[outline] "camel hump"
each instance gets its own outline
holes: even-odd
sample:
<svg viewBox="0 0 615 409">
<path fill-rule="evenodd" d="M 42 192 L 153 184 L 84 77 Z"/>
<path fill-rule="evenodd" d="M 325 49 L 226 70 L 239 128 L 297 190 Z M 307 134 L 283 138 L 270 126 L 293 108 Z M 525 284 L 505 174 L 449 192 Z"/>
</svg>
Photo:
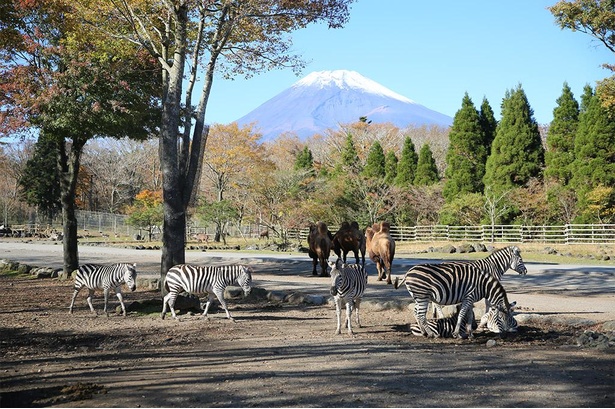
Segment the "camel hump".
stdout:
<svg viewBox="0 0 615 409">
<path fill-rule="evenodd" d="M 346 221 L 345 221 L 341 223 L 340 230 L 345 230 L 350 228 L 350 224 Z"/>
<path fill-rule="evenodd" d="M 327 235 L 328 230 L 327 226 L 324 222 L 320 221 L 317 224 L 317 228 L 319 233 L 322 235 Z"/>
<path fill-rule="evenodd" d="M 350 225 L 351 228 L 353 229 L 360 230 L 360 229 L 359 225 L 357 221 L 353 221 Z"/>
</svg>

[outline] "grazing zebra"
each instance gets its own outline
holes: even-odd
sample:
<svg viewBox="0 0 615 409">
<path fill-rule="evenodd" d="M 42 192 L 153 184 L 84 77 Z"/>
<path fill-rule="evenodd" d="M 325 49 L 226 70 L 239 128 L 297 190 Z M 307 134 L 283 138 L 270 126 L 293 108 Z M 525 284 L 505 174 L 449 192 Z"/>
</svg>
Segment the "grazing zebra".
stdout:
<svg viewBox="0 0 615 409">
<path fill-rule="evenodd" d="M 367 282 L 367 274 L 364 268 L 358 264 L 343 264 L 339 258 L 334 262 L 327 262 L 331 268 L 331 286 L 330 291 L 335 300 L 337 324 L 336 334 L 341 334 L 341 309 L 342 301 L 346 302 L 346 320 L 349 335 L 353 335 L 351 320 L 352 310 L 356 308 L 356 321 L 358 326 L 361 327 L 360 320 L 360 304 Z"/>
<path fill-rule="evenodd" d="M 482 317 L 478 326 L 478 330 L 482 330 L 486 329 L 495 333 L 500 333 L 500 330 L 497 325 L 497 315 L 502 315 L 501 320 L 503 324 L 503 328 L 504 332 L 517 332 L 518 328 L 518 324 L 516 320 L 513 315 L 513 311 L 516 305 L 516 301 L 509 304 L 510 305 L 508 313 L 503 312 L 495 308 L 490 308 Z"/>
<path fill-rule="evenodd" d="M 426 314 L 430 301 L 442 305 L 452 305 L 461 303 L 461 308 L 458 317 L 457 324 L 453 333 L 453 337 L 458 337 L 462 323 L 467 321 L 474 302 L 486 297 L 492 306 L 502 311 L 509 311 L 509 305 L 505 291 L 500 282 L 491 275 L 487 275 L 470 263 L 448 263 L 446 264 L 423 264 L 412 267 L 405 275 L 405 284 L 408 291 L 415 301 L 414 316 L 423 333 L 429 336 L 438 337 L 437 333 L 430 328 L 427 323 Z M 504 333 L 501 314 L 496 314 L 495 318 L 497 327 Z M 399 288 L 399 276 L 395 281 L 395 288 Z M 472 336 L 471 332 L 467 335 Z"/>
<path fill-rule="evenodd" d="M 92 312 L 96 313 L 92 303 L 92 297 L 96 289 L 102 288 L 104 292 L 104 312 L 108 315 L 107 309 L 109 290 L 114 289 L 121 305 L 123 315 L 126 316 L 126 310 L 121 292 L 121 284 L 124 282 L 131 291 L 135 291 L 136 287 L 136 263 L 132 265 L 122 263 L 110 265 L 84 264 L 78 270 L 75 279 L 74 291 L 68 313 L 72 314 L 76 297 L 83 286 L 87 287 L 89 291 L 87 301 Z"/>
<path fill-rule="evenodd" d="M 452 316 L 444 318 L 432 319 L 427 320 L 427 325 L 431 330 L 437 334 L 437 337 L 448 338 L 452 337 L 457 323 L 460 309 L 460 305 L 458 303 L 456 312 Z M 471 309 L 468 313 L 466 323 L 462 323 L 460 330 L 460 336 L 463 338 L 474 329 L 476 328 L 473 311 Z M 426 335 L 418 324 L 411 324 L 410 329 L 411 333 L 416 336 L 424 336 Z"/>
<path fill-rule="evenodd" d="M 485 258 L 469 262 L 465 261 L 453 262 L 447 262 L 446 264 L 450 263 L 459 264 L 471 264 L 477 267 L 483 272 L 492 276 L 500 281 L 505 272 L 511 269 L 517 272 L 521 275 L 527 275 L 527 270 L 520 254 L 520 249 L 515 246 L 510 246 L 495 251 L 490 255 Z M 434 304 L 434 312 L 437 312 L 440 317 L 444 317 L 442 309 L 439 304 Z M 485 313 L 488 313 L 490 308 L 489 301 L 485 298 Z"/>
<path fill-rule="evenodd" d="M 227 318 L 234 321 L 227 307 L 224 297 L 224 291 L 226 287 L 236 282 L 242 287 L 245 297 L 251 292 L 252 275 L 252 268 L 242 265 L 206 266 L 198 266 L 185 264 L 181 264 L 173 267 L 168 271 L 165 280 L 165 287 L 168 293 L 163 300 L 163 309 L 160 318 L 165 319 L 166 310 L 168 305 L 173 318 L 178 319 L 174 310 L 174 305 L 177 297 L 181 292 L 194 293 L 208 293 L 208 300 L 204 309 L 203 316 L 207 317 L 209 307 L 215 296 L 226 313 Z"/>
</svg>

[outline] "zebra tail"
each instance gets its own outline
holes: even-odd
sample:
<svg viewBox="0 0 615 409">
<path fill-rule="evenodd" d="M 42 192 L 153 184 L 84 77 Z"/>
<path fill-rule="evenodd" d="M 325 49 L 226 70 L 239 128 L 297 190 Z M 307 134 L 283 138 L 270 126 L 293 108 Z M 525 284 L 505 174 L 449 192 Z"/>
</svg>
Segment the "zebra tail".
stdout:
<svg viewBox="0 0 615 409">
<path fill-rule="evenodd" d="M 399 276 L 396 276 L 395 279 L 394 284 L 393 282 L 394 289 L 398 289 L 400 285 L 400 281 Z"/>
</svg>

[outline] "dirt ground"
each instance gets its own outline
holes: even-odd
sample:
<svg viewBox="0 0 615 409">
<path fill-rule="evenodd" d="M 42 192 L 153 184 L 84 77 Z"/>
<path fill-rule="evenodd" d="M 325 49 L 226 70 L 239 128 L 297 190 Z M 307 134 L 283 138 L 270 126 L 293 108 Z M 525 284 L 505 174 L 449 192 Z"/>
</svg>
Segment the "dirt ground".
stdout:
<svg viewBox="0 0 615 409">
<path fill-rule="evenodd" d="M 127 317 L 102 315 L 103 297 L 97 292 L 93 304 L 101 315 L 93 317 L 86 304 L 84 290 L 77 299 L 75 314 L 67 314 L 73 282 L 0 275 L 0 407 L 518 407 L 615 407 L 615 348 L 607 343 L 582 342 L 583 337 L 613 336 L 611 321 L 588 321 L 588 325 L 555 320 L 531 319 L 521 323 L 519 333 L 502 338 L 494 334 L 479 333 L 474 340 L 428 339 L 411 335 L 408 326 L 412 316 L 406 305 L 387 306 L 381 302 L 365 302 L 361 312 L 362 328 L 355 327 L 355 335 L 335 335 L 335 310 L 332 305 L 266 298 L 266 288 L 273 279 L 264 273 L 265 265 L 256 263 L 254 294 L 247 298 L 228 301 L 236 323 L 227 320 L 223 311 L 213 310 L 208 321 L 198 314 L 181 312 L 179 321 L 160 318 L 161 304 L 158 291 L 141 289 L 124 295 L 131 310 Z M 276 267 L 315 285 L 326 298 L 327 278 L 310 277 L 311 266 L 307 261 L 291 263 L 282 259 L 267 263 L 266 270 L 271 274 Z M 276 288 L 292 288 L 293 280 L 281 276 Z M 370 275 L 370 286 L 385 286 Z M 109 303 L 114 310 L 118 303 L 114 296 Z M 557 291 L 543 291 L 542 295 L 553 296 Z M 408 298 L 401 288 L 398 298 Z M 605 288 L 611 296 L 614 289 Z"/>
</svg>

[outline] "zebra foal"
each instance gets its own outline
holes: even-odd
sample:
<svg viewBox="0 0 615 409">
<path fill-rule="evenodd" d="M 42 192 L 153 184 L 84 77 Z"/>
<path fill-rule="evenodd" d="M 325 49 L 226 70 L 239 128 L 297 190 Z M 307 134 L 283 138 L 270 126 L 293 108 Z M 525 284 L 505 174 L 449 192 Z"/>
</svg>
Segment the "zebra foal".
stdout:
<svg viewBox="0 0 615 409">
<path fill-rule="evenodd" d="M 121 291 L 121 286 L 124 282 L 131 291 L 136 291 L 136 276 L 137 278 L 136 264 L 130 264 L 121 263 L 111 265 L 85 264 L 79 267 L 75 279 L 74 290 L 69 310 L 69 314 L 73 312 L 75 300 L 81 288 L 87 287 L 89 291 L 87 298 L 88 305 L 93 313 L 97 315 L 92 303 L 92 298 L 96 289 L 102 288 L 104 293 L 104 312 L 108 315 L 107 309 L 109 292 L 112 288 L 115 292 L 122 308 L 123 315 L 126 316 L 126 310 Z"/>
<path fill-rule="evenodd" d="M 474 303 L 485 297 L 491 306 L 507 314 L 510 308 L 506 293 L 500 282 L 491 275 L 484 274 L 481 270 L 470 264 L 442 263 L 444 264 L 423 264 L 412 267 L 406 274 L 404 279 L 407 290 L 415 301 L 414 316 L 423 333 L 429 336 L 438 337 L 437 333 L 427 325 L 426 313 L 430 302 L 442 305 L 452 305 L 462 303 L 455 329 L 453 333 L 453 337 L 459 336 L 462 323 L 467 322 Z M 501 314 L 495 314 L 496 327 L 503 333 L 504 329 Z M 399 276 L 395 281 L 395 288 L 399 288 Z M 471 330 L 468 335 L 472 337 Z"/>
<path fill-rule="evenodd" d="M 334 299 L 336 307 L 336 315 L 337 321 L 336 334 L 341 334 L 341 310 L 342 302 L 345 301 L 346 307 L 346 323 L 349 335 L 353 335 L 351 322 L 352 310 L 356 308 L 356 318 L 357 326 L 361 327 L 359 314 L 361 301 L 367 282 L 367 274 L 364 268 L 357 264 L 345 264 L 338 258 L 336 262 L 328 262 L 331 269 L 331 285 L 330 292 Z"/>
<path fill-rule="evenodd" d="M 215 296 L 226 313 L 227 318 L 234 321 L 227 307 L 224 297 L 224 291 L 227 286 L 236 282 L 242 287 L 245 297 L 251 292 L 252 276 L 251 278 L 252 271 L 250 267 L 239 265 L 213 266 L 198 266 L 185 264 L 181 264 L 173 267 L 167 272 L 164 285 L 168 293 L 163 300 L 163 309 L 160 318 L 165 319 L 167 304 L 174 319 L 178 319 L 175 312 L 174 307 L 175 302 L 178 295 L 183 292 L 196 294 L 208 292 L 208 300 L 204 309 L 203 316 L 207 317 L 209 307 Z"/>
</svg>

